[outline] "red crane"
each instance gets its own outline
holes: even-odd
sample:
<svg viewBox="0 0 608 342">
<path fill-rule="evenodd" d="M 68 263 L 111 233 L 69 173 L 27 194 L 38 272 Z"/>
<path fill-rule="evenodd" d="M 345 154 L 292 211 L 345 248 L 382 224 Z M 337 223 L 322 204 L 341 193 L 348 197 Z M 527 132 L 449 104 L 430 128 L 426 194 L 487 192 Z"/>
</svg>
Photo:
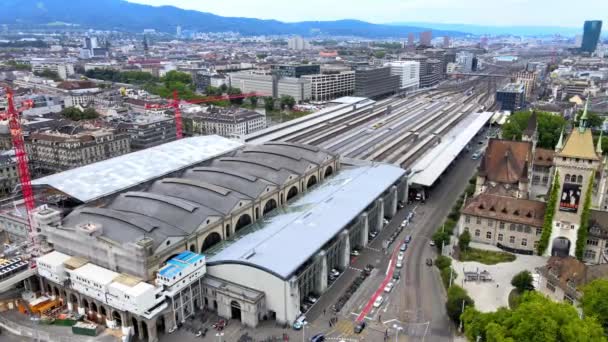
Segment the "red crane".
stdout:
<svg viewBox="0 0 608 342">
<path fill-rule="evenodd" d="M 7 112 L 0 114 L 0 120 L 8 120 L 11 137 L 13 146 L 17 160 L 17 167 L 19 175 L 21 188 L 27 215 L 28 229 L 29 229 L 28 236 L 33 249 L 32 256 L 39 256 L 39 248 L 35 233 L 32 226 L 31 217 L 35 206 L 34 195 L 32 187 L 27 155 L 21 127 L 19 113 L 33 107 L 33 101 L 29 100 L 22 102 L 22 107 L 15 108 L 12 88 L 6 87 L 7 107 Z"/>
<path fill-rule="evenodd" d="M 172 109 L 175 111 L 176 133 L 177 140 L 183 138 L 183 129 L 181 113 L 180 106 L 180 100 L 178 96 L 178 92 L 174 90 L 172 99 L 170 103 L 165 105 L 161 104 L 146 104 L 145 107 L 147 109 Z M 184 101 L 191 104 L 207 103 L 208 102 L 222 101 L 234 99 L 242 99 L 252 97 L 257 97 L 266 96 L 258 93 L 253 92 L 249 93 L 232 95 L 210 96 L 202 99 L 188 100 Z"/>
</svg>

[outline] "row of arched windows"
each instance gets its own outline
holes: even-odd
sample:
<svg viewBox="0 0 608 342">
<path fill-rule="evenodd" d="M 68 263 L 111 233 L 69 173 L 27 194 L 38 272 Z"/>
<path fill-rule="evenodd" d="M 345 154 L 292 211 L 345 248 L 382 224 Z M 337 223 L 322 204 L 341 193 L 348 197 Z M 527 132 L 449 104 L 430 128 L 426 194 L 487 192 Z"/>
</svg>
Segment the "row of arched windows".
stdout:
<svg viewBox="0 0 608 342">
<path fill-rule="evenodd" d="M 564 182 L 571 183 L 577 183 L 582 184 L 583 182 L 583 176 L 581 175 L 574 175 L 566 174 L 564 178 Z"/>
</svg>

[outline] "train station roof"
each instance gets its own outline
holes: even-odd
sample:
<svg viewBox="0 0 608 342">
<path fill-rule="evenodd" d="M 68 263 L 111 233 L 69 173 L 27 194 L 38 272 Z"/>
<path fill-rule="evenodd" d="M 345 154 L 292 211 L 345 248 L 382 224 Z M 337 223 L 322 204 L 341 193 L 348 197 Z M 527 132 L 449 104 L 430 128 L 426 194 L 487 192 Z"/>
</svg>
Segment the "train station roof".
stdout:
<svg viewBox="0 0 608 342">
<path fill-rule="evenodd" d="M 36 186 L 53 188 L 73 198 L 85 203 L 120 191 L 145 182 L 152 180 L 234 150 L 242 146 L 242 143 L 215 135 L 187 138 L 109 159 L 77 168 L 33 180 L 32 185 Z"/>
<path fill-rule="evenodd" d="M 432 149 L 413 165 L 411 169 L 413 173 L 409 181 L 411 184 L 428 187 L 434 184 L 441 175 L 480 130 L 489 120 L 493 116 L 493 112 L 483 112 L 481 113 L 473 113 L 467 116 L 455 126 L 442 138 L 441 143 Z"/>
<path fill-rule="evenodd" d="M 287 280 L 328 242 L 335 237 L 365 210 L 377 198 L 400 179 L 406 172 L 402 169 L 391 165 L 374 163 L 361 166 L 346 167 L 285 207 L 276 209 L 273 213 L 244 229 L 244 233 L 222 243 L 211 251 L 208 260 L 208 265 L 237 264 L 248 265 L 268 272 L 282 279 Z"/>
</svg>

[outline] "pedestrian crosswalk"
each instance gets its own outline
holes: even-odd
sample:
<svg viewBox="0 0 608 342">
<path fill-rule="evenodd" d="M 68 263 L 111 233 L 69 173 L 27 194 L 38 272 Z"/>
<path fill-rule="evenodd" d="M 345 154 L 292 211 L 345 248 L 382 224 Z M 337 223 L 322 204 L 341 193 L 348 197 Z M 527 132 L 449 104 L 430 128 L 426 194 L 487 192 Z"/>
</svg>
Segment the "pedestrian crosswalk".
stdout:
<svg viewBox="0 0 608 342">
<path fill-rule="evenodd" d="M 368 329 L 364 329 L 360 334 L 355 334 L 354 331 L 355 324 L 354 321 L 339 319 L 338 321 L 326 335 L 329 337 L 325 339 L 335 339 L 347 341 L 359 341 L 365 339 L 368 333 Z"/>
<path fill-rule="evenodd" d="M 361 270 L 361 269 L 350 266 L 348 266 L 348 268 L 359 272 L 363 272 L 363 270 Z"/>
</svg>

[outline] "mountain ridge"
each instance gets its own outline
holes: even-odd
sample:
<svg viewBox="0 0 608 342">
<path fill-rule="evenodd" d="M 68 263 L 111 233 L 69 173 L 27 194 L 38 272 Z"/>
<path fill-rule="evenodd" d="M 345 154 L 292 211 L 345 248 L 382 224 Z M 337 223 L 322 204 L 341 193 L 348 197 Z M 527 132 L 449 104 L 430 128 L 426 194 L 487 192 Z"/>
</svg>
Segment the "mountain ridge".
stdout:
<svg viewBox="0 0 608 342">
<path fill-rule="evenodd" d="M 110 30 L 119 30 L 135 32 L 145 29 L 154 29 L 160 32 L 173 33 L 179 24 L 185 30 L 195 30 L 201 32 L 238 32 L 245 36 L 258 35 L 279 35 L 294 34 L 310 36 L 313 31 L 332 36 L 356 36 L 368 38 L 397 38 L 406 39 L 408 33 L 420 33 L 428 28 L 414 26 L 374 24 L 359 20 L 349 19 L 330 21 L 308 21 L 289 23 L 273 20 L 236 17 L 225 17 L 209 13 L 182 9 L 172 6 L 153 6 L 134 3 L 122 0 L 69 1 L 63 0 L 4 0 L 3 9 L 0 13 L 0 24 L 39 25 L 60 22 L 74 24 L 87 28 Z M 463 32 L 447 30 L 434 30 L 435 36 L 463 36 Z"/>
</svg>

